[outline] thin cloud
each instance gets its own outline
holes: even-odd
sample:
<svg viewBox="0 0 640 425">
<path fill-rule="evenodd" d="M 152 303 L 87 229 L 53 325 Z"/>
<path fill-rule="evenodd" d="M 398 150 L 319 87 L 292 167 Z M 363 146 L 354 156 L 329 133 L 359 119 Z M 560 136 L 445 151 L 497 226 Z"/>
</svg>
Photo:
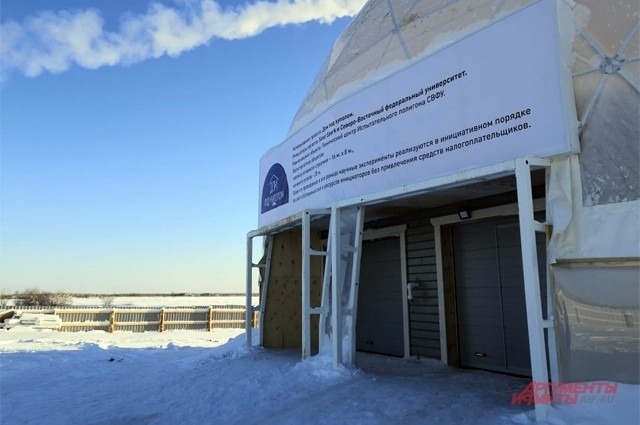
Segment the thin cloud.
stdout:
<svg viewBox="0 0 640 425">
<path fill-rule="evenodd" d="M 4 80 L 10 72 L 18 71 L 29 77 L 36 77 L 44 72 L 61 73 L 76 65 L 89 69 L 122 64 L 130 64 L 166 55 L 175 57 L 186 51 L 202 46 L 214 38 L 230 40 L 252 37 L 269 28 L 315 21 L 328 24 L 339 18 L 356 15 L 366 0 L 279 0 L 275 2 L 260 1 L 235 8 L 223 8 L 213 0 L 180 0 L 177 8 L 155 3 L 150 6 L 145 15 L 123 15 L 118 31 L 112 32 L 105 30 L 105 23 L 99 11 L 94 9 L 76 11 L 40 12 L 20 22 L 7 21 L 0 24 L 0 80 Z"/>
</svg>

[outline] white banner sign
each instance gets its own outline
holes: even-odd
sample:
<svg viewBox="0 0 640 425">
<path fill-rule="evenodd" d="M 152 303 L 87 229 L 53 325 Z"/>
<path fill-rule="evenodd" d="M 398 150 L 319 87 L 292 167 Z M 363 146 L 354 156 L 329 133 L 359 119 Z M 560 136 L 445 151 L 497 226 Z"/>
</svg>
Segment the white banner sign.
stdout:
<svg viewBox="0 0 640 425">
<path fill-rule="evenodd" d="M 490 26 L 336 104 L 286 141 L 267 152 L 260 161 L 260 228 L 306 209 L 329 207 L 334 202 L 470 169 L 498 163 L 524 156 L 546 157 L 575 151 L 566 137 L 557 39 L 558 35 L 555 0 L 543 0 Z"/>
</svg>

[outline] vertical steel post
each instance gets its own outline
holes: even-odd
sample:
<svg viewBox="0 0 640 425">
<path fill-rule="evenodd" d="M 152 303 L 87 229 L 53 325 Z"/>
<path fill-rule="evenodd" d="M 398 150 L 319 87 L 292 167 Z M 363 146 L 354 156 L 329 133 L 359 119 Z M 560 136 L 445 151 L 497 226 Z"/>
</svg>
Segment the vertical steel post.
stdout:
<svg viewBox="0 0 640 425">
<path fill-rule="evenodd" d="M 301 284 L 302 300 L 302 324 L 301 328 L 302 336 L 302 360 L 307 359 L 310 355 L 311 345 L 310 300 L 310 275 L 311 249 L 310 245 L 311 241 L 310 232 L 310 215 L 308 211 L 304 211 L 302 218 L 302 280 Z"/>
<path fill-rule="evenodd" d="M 350 345 L 349 348 L 349 355 L 344 364 L 351 366 L 355 364 L 356 350 L 356 337 L 357 305 L 360 269 L 360 264 L 362 248 L 362 237 L 364 221 L 365 206 L 360 206 L 356 208 L 356 215 L 354 232 L 353 237 L 353 252 L 351 255 L 352 260 L 350 289 L 349 300 L 349 317 L 348 324 Z"/>
<path fill-rule="evenodd" d="M 403 321 L 404 357 L 409 358 L 411 354 L 410 335 L 410 327 L 409 304 L 410 301 L 408 297 L 407 265 L 406 246 L 406 232 L 404 229 L 399 236 L 400 241 L 401 271 L 403 307 Z"/>
<path fill-rule="evenodd" d="M 252 345 L 252 328 L 251 326 L 253 314 L 252 299 L 252 286 L 253 264 L 253 240 L 251 237 L 247 237 L 247 252 L 246 275 L 246 283 L 245 320 L 246 342 L 246 346 L 251 347 Z"/>
<path fill-rule="evenodd" d="M 331 255 L 332 237 L 332 232 L 330 226 L 326 249 L 328 253 L 325 263 L 322 287 L 321 312 L 319 322 L 319 351 L 322 353 L 329 349 L 328 346 L 329 337 L 327 327 L 327 317 L 330 313 L 331 306 L 329 304 L 331 287 L 332 265 Z"/>
<path fill-rule="evenodd" d="M 266 236 L 267 252 L 266 263 L 264 267 L 263 278 L 261 288 L 259 319 L 259 326 L 258 324 L 260 338 L 259 345 L 263 347 L 264 337 L 264 321 L 266 310 L 267 295 L 268 291 L 270 272 L 275 236 L 271 235 Z"/>
<path fill-rule="evenodd" d="M 554 324 L 553 307 L 553 297 L 551 281 L 551 270 L 547 269 L 547 320 L 551 325 L 547 327 L 547 340 L 549 356 L 549 360 L 550 378 L 553 383 L 560 383 L 558 364 L 557 347 Z"/>
<path fill-rule="evenodd" d="M 332 205 L 330 220 L 331 235 L 330 239 L 332 245 L 330 249 L 331 256 L 330 260 L 332 264 L 331 285 L 332 292 L 331 307 L 331 316 L 333 359 L 334 366 L 342 365 L 342 317 L 341 313 L 342 295 L 342 289 L 341 280 L 342 272 L 341 245 L 342 241 L 341 234 L 341 226 L 340 209 Z"/>
<path fill-rule="evenodd" d="M 548 389 L 548 377 L 546 348 L 541 305 L 540 282 L 539 278 L 532 196 L 530 163 L 528 159 L 517 159 L 516 164 L 516 176 L 520 231 L 525 293 L 530 356 L 532 372 L 532 378 L 535 383 L 544 385 Z M 545 420 L 548 414 L 549 404 L 535 403 L 536 420 Z"/>
</svg>

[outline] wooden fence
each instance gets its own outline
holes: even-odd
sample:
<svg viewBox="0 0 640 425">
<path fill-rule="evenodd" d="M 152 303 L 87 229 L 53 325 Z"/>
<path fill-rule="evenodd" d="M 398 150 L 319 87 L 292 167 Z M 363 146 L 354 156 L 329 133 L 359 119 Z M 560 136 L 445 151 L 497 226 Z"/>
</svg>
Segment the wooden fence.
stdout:
<svg viewBox="0 0 640 425">
<path fill-rule="evenodd" d="M 245 307 L 237 305 L 217 305 L 219 306 L 177 307 L 53 307 L 16 307 L 14 309 L 31 313 L 54 314 L 61 318 L 62 324 L 60 331 L 70 332 L 96 330 L 101 330 L 109 332 L 124 331 L 134 332 L 178 330 L 206 330 L 210 332 L 215 329 L 228 328 L 245 328 Z M 258 312 L 254 312 L 252 318 L 252 327 L 257 327 L 258 322 Z"/>
</svg>

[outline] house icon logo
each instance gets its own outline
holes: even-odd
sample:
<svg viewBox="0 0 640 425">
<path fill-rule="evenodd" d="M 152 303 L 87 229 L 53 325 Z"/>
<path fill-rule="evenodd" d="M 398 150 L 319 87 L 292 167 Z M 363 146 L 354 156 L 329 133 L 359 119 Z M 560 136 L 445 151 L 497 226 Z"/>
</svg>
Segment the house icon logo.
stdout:
<svg viewBox="0 0 640 425">
<path fill-rule="evenodd" d="M 281 164 L 275 163 L 269 170 L 265 178 L 262 189 L 261 204 L 261 213 L 267 212 L 289 202 L 289 191 L 287 179 L 285 171 Z"/>
<path fill-rule="evenodd" d="M 269 181 L 269 193 L 270 195 L 277 191 L 279 187 L 279 181 L 280 179 L 274 174 Z"/>
</svg>

